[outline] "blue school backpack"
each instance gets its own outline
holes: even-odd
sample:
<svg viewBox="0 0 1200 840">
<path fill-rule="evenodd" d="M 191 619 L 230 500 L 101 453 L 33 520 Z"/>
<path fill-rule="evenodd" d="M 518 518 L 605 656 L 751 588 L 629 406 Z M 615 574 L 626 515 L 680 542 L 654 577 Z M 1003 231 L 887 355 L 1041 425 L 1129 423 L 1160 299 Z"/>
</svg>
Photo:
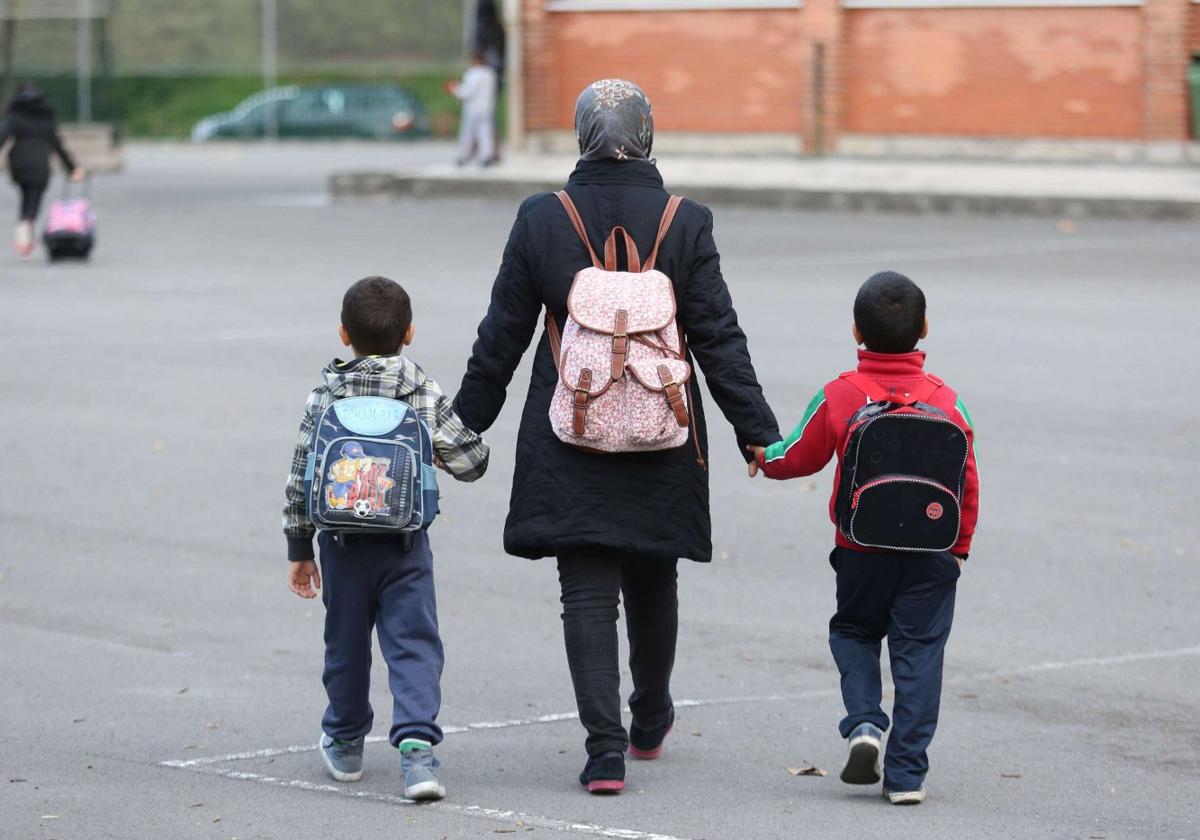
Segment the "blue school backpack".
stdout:
<svg viewBox="0 0 1200 840">
<path fill-rule="evenodd" d="M 409 533 L 429 527 L 438 513 L 438 489 L 432 442 L 428 428 L 409 404 L 397 399 L 359 395 L 336 400 L 318 416 L 313 451 L 309 454 L 305 476 L 309 518 L 318 529 L 350 532 Z"/>
</svg>

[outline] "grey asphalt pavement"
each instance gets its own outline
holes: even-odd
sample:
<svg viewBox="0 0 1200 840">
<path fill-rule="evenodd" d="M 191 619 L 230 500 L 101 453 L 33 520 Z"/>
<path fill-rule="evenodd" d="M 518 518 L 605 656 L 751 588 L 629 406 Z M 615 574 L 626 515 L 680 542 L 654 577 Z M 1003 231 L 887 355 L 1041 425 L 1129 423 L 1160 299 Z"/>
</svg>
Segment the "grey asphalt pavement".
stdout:
<svg viewBox="0 0 1200 840">
<path fill-rule="evenodd" d="M 505 557 L 500 546 L 527 362 L 494 429 L 491 473 L 475 486 L 446 483 L 433 539 L 446 647 L 442 805 L 403 804 L 397 758 L 384 742 L 370 744 L 364 781 L 341 787 L 326 778 L 313 751 L 323 707 L 321 606 L 289 594 L 277 512 L 297 421 L 322 364 L 341 350 L 335 332 L 343 288 L 362 275 L 381 272 L 404 282 L 414 297 L 418 335 L 411 354 L 454 392 L 516 207 L 512 203 L 457 198 L 329 205 L 323 190 L 330 171 L 443 155 L 446 148 L 334 146 L 269 149 L 133 146 L 126 174 L 96 180 L 100 243 L 89 265 L 22 263 L 0 248 L 0 387 L 5 445 L 0 493 L 0 838 L 454 838 L 491 836 L 661 838 L 1200 838 L 1200 525 L 1200 412 L 1196 344 L 1200 235 L 1194 224 L 832 214 L 715 208 L 724 268 L 768 398 L 789 429 L 821 382 L 853 364 L 850 305 L 858 282 L 882 267 L 911 273 L 930 298 L 930 367 L 958 387 L 976 419 L 983 490 L 980 533 L 961 581 L 926 805 L 904 810 L 839 783 L 838 680 L 824 640 L 834 598 L 825 507 L 832 475 L 780 484 L 746 478 L 728 426 L 711 410 L 715 562 L 681 567 L 681 637 L 674 686 L 680 718 L 661 762 L 631 764 L 624 796 L 590 799 L 574 781 L 585 758 L 561 641 L 554 564 Z M 383 735 L 390 705 L 380 662 L 372 695 Z M 0 219 L 15 215 L 14 195 L 0 188 Z M 829 776 L 791 776 L 811 764 Z"/>
</svg>

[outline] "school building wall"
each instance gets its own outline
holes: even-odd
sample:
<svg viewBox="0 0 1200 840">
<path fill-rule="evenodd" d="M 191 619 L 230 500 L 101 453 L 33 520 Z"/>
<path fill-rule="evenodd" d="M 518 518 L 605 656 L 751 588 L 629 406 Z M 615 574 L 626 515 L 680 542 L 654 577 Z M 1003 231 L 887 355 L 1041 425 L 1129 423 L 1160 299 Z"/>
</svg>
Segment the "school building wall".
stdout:
<svg viewBox="0 0 1200 840">
<path fill-rule="evenodd" d="M 1189 136 L 1187 70 L 1191 54 L 1200 52 L 1200 2 L 1189 0 L 757 0 L 520 0 L 523 126 L 531 136 L 570 133 L 575 97 L 589 81 L 617 75 L 640 83 L 652 97 L 659 133 L 795 138 L 805 148 L 835 149 L 839 140 L 857 136 L 1073 139 L 1182 142 Z"/>
</svg>

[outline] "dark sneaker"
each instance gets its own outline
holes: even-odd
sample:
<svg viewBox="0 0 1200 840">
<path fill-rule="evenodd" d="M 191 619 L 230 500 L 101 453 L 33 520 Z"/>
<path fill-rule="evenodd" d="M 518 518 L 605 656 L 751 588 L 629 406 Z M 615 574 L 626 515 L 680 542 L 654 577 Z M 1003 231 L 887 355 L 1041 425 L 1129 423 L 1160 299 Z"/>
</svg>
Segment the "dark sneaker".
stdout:
<svg viewBox="0 0 1200 840">
<path fill-rule="evenodd" d="M 922 787 L 913 791 L 891 791 L 884 788 L 883 795 L 894 805 L 917 805 L 922 803 L 926 797 L 926 790 Z"/>
<path fill-rule="evenodd" d="M 318 746 L 323 762 L 331 776 L 339 782 L 357 782 L 363 777 L 363 751 L 365 739 L 361 737 L 351 741 L 338 740 L 323 733 Z"/>
<path fill-rule="evenodd" d="M 629 740 L 628 753 L 632 758 L 640 760 L 653 760 L 659 758 L 663 751 L 665 739 L 673 727 L 675 720 L 675 712 L 672 706 L 665 724 L 652 729 L 644 729 L 637 726 L 636 721 L 632 722 L 629 731 Z"/>
<path fill-rule="evenodd" d="M 593 794 L 616 794 L 622 791 L 624 787 L 625 768 L 624 755 L 618 751 L 611 751 L 589 758 L 579 778 L 580 784 Z"/>
<path fill-rule="evenodd" d="M 839 778 L 845 783 L 862 785 L 878 783 L 881 778 L 880 756 L 882 734 L 878 728 L 868 722 L 857 727 L 848 738 L 848 754 Z"/>
<path fill-rule="evenodd" d="M 429 742 L 417 739 L 404 739 L 399 746 L 401 754 L 401 768 L 404 774 L 404 794 L 406 798 L 419 801 L 440 800 L 446 796 L 446 790 L 439 782 L 433 771 L 439 764 L 432 751 L 432 746 Z"/>
</svg>

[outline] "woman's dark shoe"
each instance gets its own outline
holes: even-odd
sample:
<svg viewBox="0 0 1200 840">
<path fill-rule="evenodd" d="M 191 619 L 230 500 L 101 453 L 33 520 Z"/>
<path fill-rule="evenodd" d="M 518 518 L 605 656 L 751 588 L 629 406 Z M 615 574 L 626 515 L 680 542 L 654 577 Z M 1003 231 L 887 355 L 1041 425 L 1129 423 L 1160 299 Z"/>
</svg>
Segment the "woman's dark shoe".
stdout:
<svg viewBox="0 0 1200 840">
<path fill-rule="evenodd" d="M 624 789 L 625 768 L 624 755 L 617 751 L 609 751 L 589 758 L 579 778 L 580 784 L 593 794 L 616 794 Z"/>
<path fill-rule="evenodd" d="M 665 723 L 653 729 L 642 729 L 632 722 L 629 731 L 629 754 L 632 758 L 640 760 L 654 760 L 661 756 L 665 739 L 671 730 L 675 720 L 675 714 L 673 706 Z"/>
</svg>

